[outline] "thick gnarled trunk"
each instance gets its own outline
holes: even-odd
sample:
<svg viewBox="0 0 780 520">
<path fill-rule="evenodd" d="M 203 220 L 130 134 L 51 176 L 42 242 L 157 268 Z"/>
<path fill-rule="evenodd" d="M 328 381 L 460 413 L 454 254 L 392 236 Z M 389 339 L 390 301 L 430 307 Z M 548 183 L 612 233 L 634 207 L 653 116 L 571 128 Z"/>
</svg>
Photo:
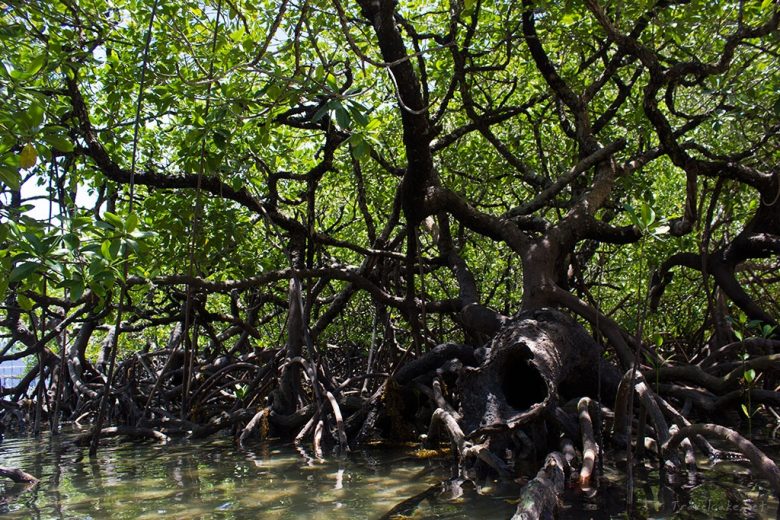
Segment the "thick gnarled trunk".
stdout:
<svg viewBox="0 0 780 520">
<path fill-rule="evenodd" d="M 477 368 L 464 368 L 458 381 L 459 393 L 464 397 L 462 405 L 464 431 L 469 435 L 488 430 L 517 427 L 539 418 L 562 401 L 581 395 L 595 395 L 598 387 L 599 368 L 602 350 L 583 327 L 566 314 L 553 309 L 545 308 L 522 312 L 506 323 L 485 349 L 484 362 Z"/>
</svg>

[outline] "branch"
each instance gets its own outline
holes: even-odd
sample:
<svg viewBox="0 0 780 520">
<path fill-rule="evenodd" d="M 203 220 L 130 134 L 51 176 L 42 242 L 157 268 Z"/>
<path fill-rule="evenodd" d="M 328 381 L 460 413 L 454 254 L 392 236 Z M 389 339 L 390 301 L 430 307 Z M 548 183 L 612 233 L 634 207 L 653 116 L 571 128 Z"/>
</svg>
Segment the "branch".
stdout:
<svg viewBox="0 0 780 520">
<path fill-rule="evenodd" d="M 540 192 L 532 201 L 517 207 L 511 209 L 504 214 L 503 218 L 510 218 L 516 216 L 529 214 L 543 207 L 545 203 L 559 193 L 581 174 L 596 164 L 604 160 L 622 149 L 626 146 L 626 140 L 622 138 L 598 149 L 580 161 L 572 168 L 567 172 L 562 175 L 551 185 Z"/>
</svg>

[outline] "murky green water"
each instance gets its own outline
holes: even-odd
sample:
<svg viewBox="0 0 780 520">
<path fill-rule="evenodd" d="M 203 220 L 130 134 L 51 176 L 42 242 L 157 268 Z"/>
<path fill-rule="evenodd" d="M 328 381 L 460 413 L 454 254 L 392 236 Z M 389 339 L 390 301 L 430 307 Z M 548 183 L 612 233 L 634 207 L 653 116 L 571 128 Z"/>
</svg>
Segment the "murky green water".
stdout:
<svg viewBox="0 0 780 520">
<path fill-rule="evenodd" d="M 201 442 L 175 441 L 167 445 L 112 443 L 105 446 L 94 461 L 80 448 L 61 449 L 62 442 L 71 438 L 66 435 L 56 439 L 9 438 L 0 445 L 0 465 L 18 467 L 42 479 L 36 488 L 0 481 L 0 513 L 10 518 L 142 518 L 164 518 L 363 519 L 378 518 L 400 502 L 448 479 L 450 469 L 447 460 L 420 460 L 413 457 L 413 449 L 370 449 L 351 454 L 348 458 L 330 458 L 323 462 L 308 461 L 288 445 L 271 442 L 257 443 L 248 451 L 237 450 L 228 438 L 215 438 Z M 637 483 L 638 518 L 776 518 L 777 502 L 765 486 L 750 479 L 747 471 L 739 466 L 722 464 L 707 469 L 691 482 L 678 483 L 674 488 L 660 485 L 657 471 L 639 472 Z M 509 518 L 516 507 L 513 501 L 521 485 L 516 483 L 486 485 L 481 494 L 467 487 L 461 497 L 453 498 L 451 491 L 433 493 L 411 513 L 411 518 Z M 623 518 L 625 509 L 625 493 L 620 472 L 608 467 L 595 495 L 576 489 L 567 490 L 562 518 Z"/>
</svg>

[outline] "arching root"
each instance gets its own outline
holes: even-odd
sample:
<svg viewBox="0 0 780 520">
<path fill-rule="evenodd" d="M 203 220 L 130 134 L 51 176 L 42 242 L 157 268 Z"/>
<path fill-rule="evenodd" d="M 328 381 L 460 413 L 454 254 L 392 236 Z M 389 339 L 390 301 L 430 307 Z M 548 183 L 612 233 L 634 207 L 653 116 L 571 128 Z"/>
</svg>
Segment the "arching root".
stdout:
<svg viewBox="0 0 780 520">
<path fill-rule="evenodd" d="M 672 435 L 662 447 L 662 451 L 666 457 L 673 453 L 683 440 L 693 435 L 713 435 L 734 445 L 750 462 L 753 468 L 768 481 L 776 496 L 780 498 L 780 470 L 777 465 L 751 442 L 740 435 L 735 431 L 725 427 L 713 424 L 695 424 L 681 428 Z"/>
</svg>

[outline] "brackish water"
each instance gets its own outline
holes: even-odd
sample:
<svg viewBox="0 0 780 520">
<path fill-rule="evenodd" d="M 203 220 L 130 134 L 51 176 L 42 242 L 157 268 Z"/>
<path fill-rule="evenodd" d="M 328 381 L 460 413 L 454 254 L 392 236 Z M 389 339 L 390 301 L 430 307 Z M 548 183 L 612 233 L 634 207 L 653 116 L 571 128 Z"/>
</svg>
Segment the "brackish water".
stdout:
<svg viewBox="0 0 780 520">
<path fill-rule="evenodd" d="M 0 481 L 0 514 L 8 518 L 149 519 L 223 518 L 228 519 L 371 519 L 380 517 L 400 502 L 447 480 L 451 472 L 447 457 L 423 460 L 416 458 L 414 448 L 378 448 L 358 451 L 344 458 L 333 456 L 320 463 L 303 456 L 288 445 L 272 441 L 256 442 L 249 451 L 237 450 L 228 438 L 216 437 L 200 442 L 174 441 L 166 445 L 110 441 L 92 461 L 83 448 L 63 447 L 73 436 L 66 434 L 55 438 L 45 435 L 39 440 L 29 437 L 7 438 L 0 446 L 0 465 L 21 468 L 42 480 L 34 487 Z M 751 479 L 745 467 L 721 463 L 714 466 L 702 463 L 696 477 L 683 476 L 673 487 L 661 485 L 657 470 L 638 468 L 636 478 L 637 518 L 724 519 L 776 519 L 778 504 L 766 486 Z M 520 483 L 486 483 L 479 493 L 467 486 L 458 498 L 450 490 L 432 493 L 404 518 L 503 519 L 511 517 Z M 596 490 L 568 489 L 561 519 L 625 518 L 625 487 L 623 473 L 608 464 Z M 780 452 L 776 442 L 769 441 L 774 453 Z"/>
</svg>

